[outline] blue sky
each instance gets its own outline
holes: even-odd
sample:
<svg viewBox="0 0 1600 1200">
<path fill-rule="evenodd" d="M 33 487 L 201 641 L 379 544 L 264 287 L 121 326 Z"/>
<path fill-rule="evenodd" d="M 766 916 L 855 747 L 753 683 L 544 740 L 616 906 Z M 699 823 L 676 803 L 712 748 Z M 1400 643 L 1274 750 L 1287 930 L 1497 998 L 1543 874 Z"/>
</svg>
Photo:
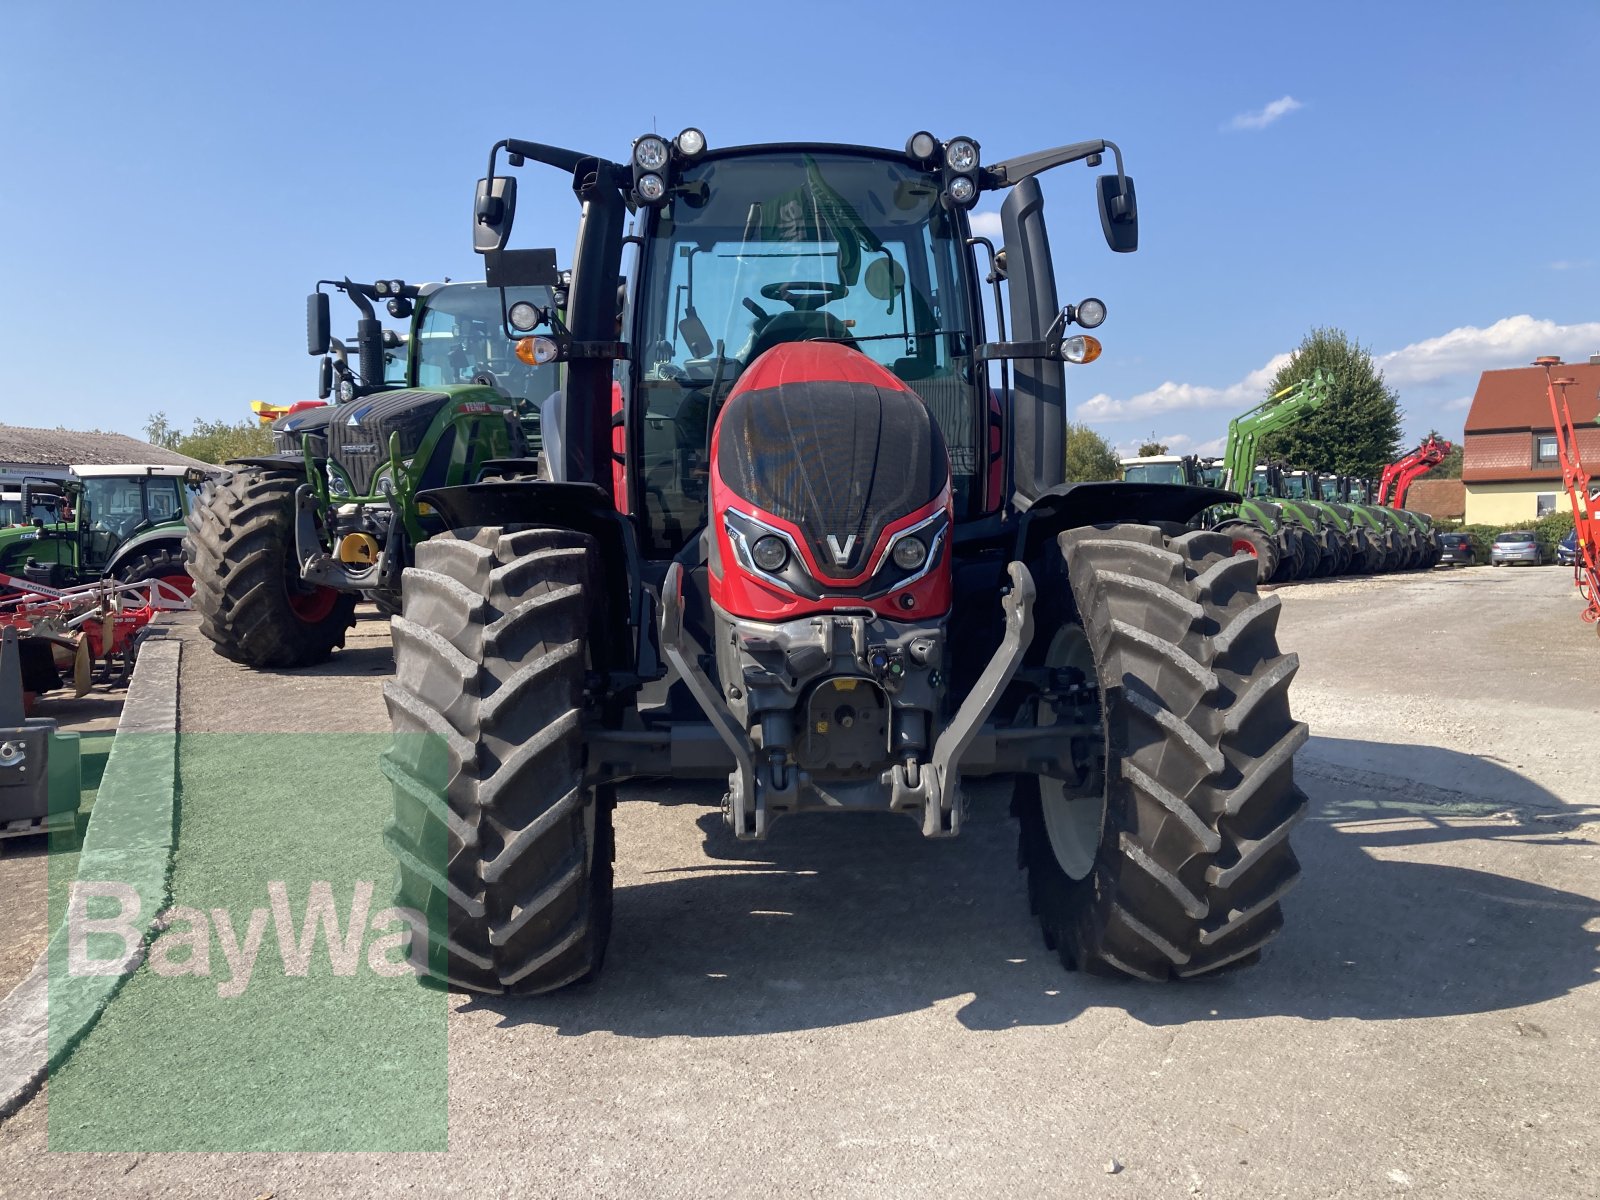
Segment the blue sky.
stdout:
<svg viewBox="0 0 1600 1200">
<path fill-rule="evenodd" d="M 1112 256 L 1099 237 L 1090 171 L 1064 167 L 1045 179 L 1062 300 L 1097 294 L 1109 304 L 1102 360 L 1069 373 L 1073 411 L 1125 446 L 1152 432 L 1184 449 L 1222 434 L 1229 415 L 1258 398 L 1268 368 L 1315 324 L 1339 325 L 1374 351 L 1400 392 L 1411 435 L 1435 426 L 1455 437 L 1480 369 L 1600 351 L 1600 156 L 1594 151 L 1600 4 L 1057 5 L 831 4 L 695 4 L 669 22 L 664 4 L 505 6 L 487 12 L 437 4 L 8 5 L 0 48 L 0 258 L 11 284 L 0 297 L 0 421 L 139 431 L 154 410 L 174 421 L 246 417 L 250 399 L 284 402 L 314 395 L 314 362 L 303 353 L 303 295 L 318 277 L 480 278 L 467 224 L 471 190 L 495 138 L 517 135 L 622 156 L 635 134 L 698 124 L 715 145 L 791 138 L 900 146 L 914 129 L 975 136 L 991 159 L 1094 136 L 1118 141 L 1139 187 L 1142 244 L 1136 256 Z M 577 207 L 557 174 L 524 172 L 517 240 L 571 247 Z"/>
</svg>

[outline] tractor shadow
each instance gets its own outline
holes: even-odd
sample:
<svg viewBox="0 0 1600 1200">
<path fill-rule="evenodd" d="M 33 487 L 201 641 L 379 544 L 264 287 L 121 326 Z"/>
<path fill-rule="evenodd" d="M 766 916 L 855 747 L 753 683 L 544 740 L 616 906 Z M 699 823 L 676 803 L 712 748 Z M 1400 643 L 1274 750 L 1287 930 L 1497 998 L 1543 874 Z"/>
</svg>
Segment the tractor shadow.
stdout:
<svg viewBox="0 0 1600 1200">
<path fill-rule="evenodd" d="M 1582 878 L 1572 852 L 1600 846 L 1600 808 L 1577 809 L 1497 763 L 1437 748 L 1406 747 L 1407 778 L 1361 768 L 1363 763 L 1390 766 L 1396 747 L 1313 738 L 1299 776 L 1313 807 L 1295 835 L 1304 878 L 1285 903 L 1286 928 L 1254 968 L 1212 979 L 1160 987 L 1065 972 L 1044 945 L 1028 910 L 1003 783 L 977 787 L 963 836 L 950 842 L 926 841 L 905 818 L 864 815 L 789 818 L 763 844 L 739 843 L 726 833 L 716 810 L 699 817 L 707 861 L 630 878 L 628 792 L 623 793 L 615 924 L 605 971 L 598 983 L 544 997 L 471 999 L 468 1008 L 499 1013 L 503 1024 L 541 1023 L 571 1036 L 602 1030 L 635 1037 L 744 1035 L 845 1025 L 956 1002 L 956 1019 L 972 1030 L 1065 1024 L 1089 1008 L 1121 1009 L 1148 1026 L 1276 1016 L 1397 1020 L 1499 1011 L 1546 1001 L 1595 982 L 1600 970 L 1600 900 L 1518 876 Z"/>
</svg>

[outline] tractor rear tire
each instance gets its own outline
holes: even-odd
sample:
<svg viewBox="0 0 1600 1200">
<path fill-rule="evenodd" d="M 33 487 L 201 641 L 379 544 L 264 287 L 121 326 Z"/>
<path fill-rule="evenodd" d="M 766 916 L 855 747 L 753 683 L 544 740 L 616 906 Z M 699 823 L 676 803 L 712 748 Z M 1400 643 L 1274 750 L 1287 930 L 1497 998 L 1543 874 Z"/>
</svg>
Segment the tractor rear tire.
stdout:
<svg viewBox="0 0 1600 1200">
<path fill-rule="evenodd" d="M 455 987 L 487 993 L 540 993 L 595 977 L 603 962 L 612 919 L 614 793 L 584 784 L 585 659 L 592 610 L 603 602 L 595 545 L 588 536 L 563 529 L 485 527 L 435 537 L 416 547 L 416 566 L 404 572 L 402 614 L 393 619 L 396 675 L 383 689 L 395 736 L 380 765 L 393 784 L 394 815 L 384 839 L 399 864 L 397 903 L 426 915 L 429 929 L 427 971 Z"/>
<path fill-rule="evenodd" d="M 1221 534 L 1167 540 L 1156 527 L 1121 524 L 1068 531 L 1057 541 L 1076 614 L 1042 613 L 1036 644 L 1051 647 L 1087 643 L 1098 684 L 1104 734 L 1102 771 L 1080 792 L 1034 774 L 1018 777 L 1012 806 L 1020 824 L 1019 856 L 1045 940 L 1068 968 L 1157 982 L 1250 964 L 1283 924 L 1279 901 L 1298 879 L 1298 865 L 1287 836 L 1306 811 L 1306 800 L 1293 781 L 1292 755 L 1307 738 L 1307 727 L 1291 718 L 1286 690 L 1298 666 L 1296 655 L 1279 652 L 1275 632 L 1281 600 L 1257 595 L 1255 564 L 1230 550 Z M 1098 840 L 1081 804 L 1099 798 Z M 1063 803 L 1080 805 L 1068 818 L 1058 806 Z M 1063 838 L 1063 819 L 1080 833 Z"/>
<path fill-rule="evenodd" d="M 1316 577 L 1320 572 L 1323 559 L 1323 553 L 1314 536 L 1302 526 L 1296 525 L 1291 528 L 1291 535 L 1299 542 L 1300 552 L 1297 561 L 1298 565 L 1294 577 L 1296 581 Z"/>
<path fill-rule="evenodd" d="M 148 580 L 161 580 L 187 595 L 192 595 L 194 584 L 185 567 L 182 550 L 159 549 L 154 551 L 135 555 L 117 566 L 114 577 L 120 582 L 127 583 L 142 582 Z"/>
<path fill-rule="evenodd" d="M 295 495 L 300 476 L 247 468 L 235 471 L 227 482 L 208 483 L 188 515 L 184 552 L 185 563 L 194 583 L 192 603 L 201 616 L 201 630 L 223 656 L 257 669 L 306 667 L 326 661 L 354 623 L 355 594 L 301 583 L 294 545 Z"/>
<path fill-rule="evenodd" d="M 1268 582 L 1278 571 L 1280 555 L 1272 536 L 1256 524 L 1236 523 L 1222 527 L 1216 531 L 1230 539 L 1230 552 L 1247 554 L 1256 559 L 1258 566 L 1258 582 Z"/>
</svg>

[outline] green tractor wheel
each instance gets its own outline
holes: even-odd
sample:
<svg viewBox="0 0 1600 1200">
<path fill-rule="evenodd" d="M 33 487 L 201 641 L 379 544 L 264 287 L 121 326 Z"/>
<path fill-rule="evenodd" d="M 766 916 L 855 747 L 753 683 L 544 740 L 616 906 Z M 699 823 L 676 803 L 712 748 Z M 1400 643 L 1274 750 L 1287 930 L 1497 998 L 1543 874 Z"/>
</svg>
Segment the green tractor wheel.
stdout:
<svg viewBox="0 0 1600 1200">
<path fill-rule="evenodd" d="M 345 633 L 354 623 L 355 594 L 302 582 L 294 547 L 295 497 L 300 475 L 247 468 L 236 471 L 227 482 L 209 484 L 189 514 L 184 556 L 194 582 L 193 603 L 201 618 L 201 630 L 224 656 L 254 668 L 291 668 L 323 663 L 344 641 Z"/>
</svg>

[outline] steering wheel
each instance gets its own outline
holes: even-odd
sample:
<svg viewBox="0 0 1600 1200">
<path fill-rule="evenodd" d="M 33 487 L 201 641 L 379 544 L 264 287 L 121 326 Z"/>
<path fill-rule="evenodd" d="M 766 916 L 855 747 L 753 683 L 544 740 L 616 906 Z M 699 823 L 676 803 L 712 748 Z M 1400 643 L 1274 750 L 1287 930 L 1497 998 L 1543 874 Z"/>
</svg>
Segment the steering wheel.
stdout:
<svg viewBox="0 0 1600 1200">
<path fill-rule="evenodd" d="M 766 298 L 786 302 L 796 311 L 815 311 L 827 303 L 844 298 L 849 294 L 848 288 L 841 284 L 821 281 L 791 281 L 768 284 L 761 287 L 760 294 Z"/>
</svg>

